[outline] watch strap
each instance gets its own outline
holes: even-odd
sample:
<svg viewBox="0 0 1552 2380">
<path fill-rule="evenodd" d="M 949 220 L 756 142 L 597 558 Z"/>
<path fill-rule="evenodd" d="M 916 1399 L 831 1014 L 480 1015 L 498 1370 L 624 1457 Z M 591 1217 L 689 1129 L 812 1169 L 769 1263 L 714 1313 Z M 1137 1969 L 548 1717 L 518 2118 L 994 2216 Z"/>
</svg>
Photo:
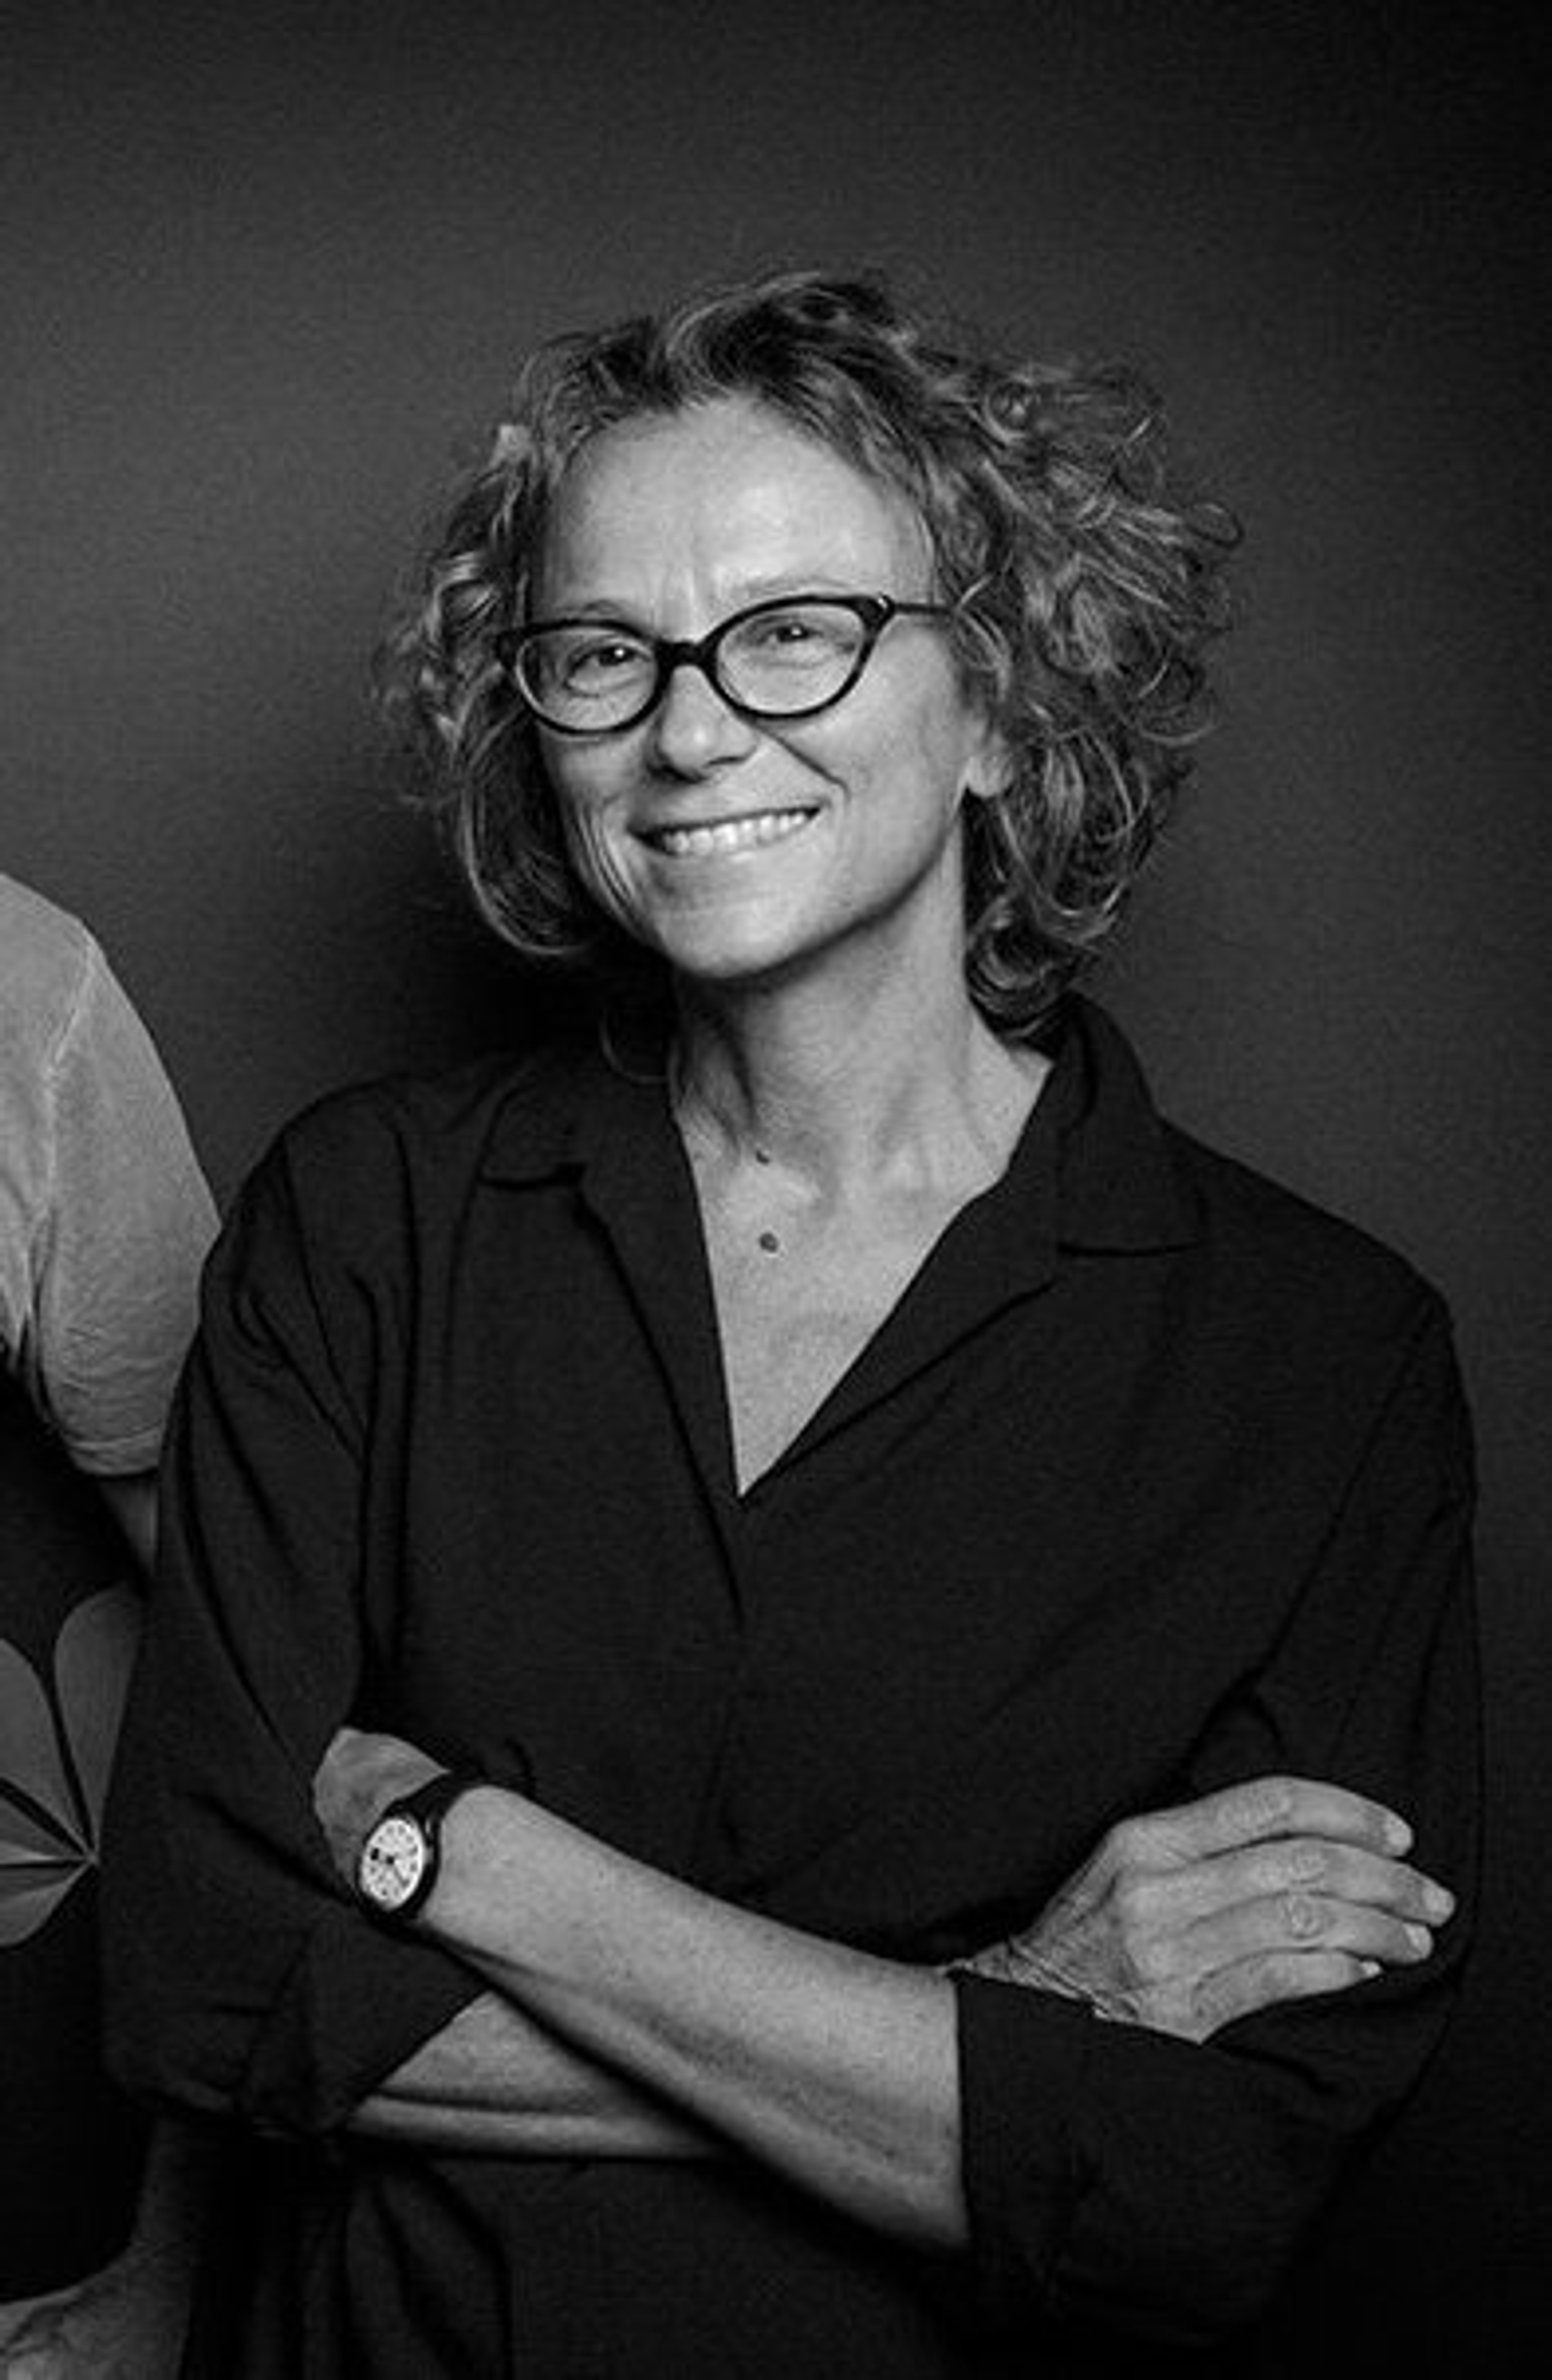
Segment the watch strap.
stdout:
<svg viewBox="0 0 1552 2380">
<path fill-rule="evenodd" d="M 406 1794 L 397 1798 L 386 1807 L 381 1815 L 402 1815 L 415 1819 L 433 1846 L 438 1844 L 442 1824 L 455 1799 L 485 1780 L 475 1773 L 457 1770 L 443 1770 Z"/>
</svg>

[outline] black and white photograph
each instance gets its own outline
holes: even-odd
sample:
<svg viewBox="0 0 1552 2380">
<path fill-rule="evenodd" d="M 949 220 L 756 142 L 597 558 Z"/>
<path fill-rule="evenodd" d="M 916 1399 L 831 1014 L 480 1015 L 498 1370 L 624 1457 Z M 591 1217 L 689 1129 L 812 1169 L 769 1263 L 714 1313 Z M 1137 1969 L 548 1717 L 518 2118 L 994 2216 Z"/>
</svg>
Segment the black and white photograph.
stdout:
<svg viewBox="0 0 1552 2380">
<path fill-rule="evenodd" d="M 1550 85 L 1522 13 L 1352 0 L 832 0 L 824 8 L 707 0 L 17 0 L 0 39 L 0 2380 L 1293 2380 L 1541 2372 L 1552 2347 L 1552 1870 L 1544 1841 L 1552 1716 L 1552 855 L 1545 370 Z"/>
</svg>

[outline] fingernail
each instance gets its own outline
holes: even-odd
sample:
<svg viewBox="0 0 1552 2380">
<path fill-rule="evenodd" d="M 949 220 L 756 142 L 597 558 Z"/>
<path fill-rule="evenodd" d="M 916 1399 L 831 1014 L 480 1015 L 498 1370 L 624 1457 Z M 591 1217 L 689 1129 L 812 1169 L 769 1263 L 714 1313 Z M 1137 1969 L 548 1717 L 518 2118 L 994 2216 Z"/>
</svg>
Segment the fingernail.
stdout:
<svg viewBox="0 0 1552 2380">
<path fill-rule="evenodd" d="M 1425 1888 L 1422 1896 L 1423 1905 L 1425 1914 L 1436 1922 L 1448 1918 L 1453 1912 L 1455 1905 L 1454 1897 L 1448 1889 L 1431 1881 Z"/>
<path fill-rule="evenodd" d="M 1409 1925 L 1404 1928 L 1410 1947 L 1420 1956 L 1425 1955 L 1432 1949 L 1432 1937 L 1427 1928 L 1415 1925 Z"/>
<path fill-rule="evenodd" d="M 1410 1848 L 1413 1841 L 1413 1830 L 1404 1819 L 1395 1814 L 1387 1814 L 1384 1826 L 1384 1837 L 1388 1848 L 1393 1852 L 1403 1852 Z"/>
</svg>

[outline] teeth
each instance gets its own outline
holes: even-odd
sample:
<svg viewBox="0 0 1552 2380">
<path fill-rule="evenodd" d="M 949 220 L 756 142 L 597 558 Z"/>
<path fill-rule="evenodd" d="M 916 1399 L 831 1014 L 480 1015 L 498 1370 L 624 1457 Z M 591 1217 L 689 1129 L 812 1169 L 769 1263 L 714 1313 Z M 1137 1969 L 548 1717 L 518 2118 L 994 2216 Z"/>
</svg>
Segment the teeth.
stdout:
<svg viewBox="0 0 1552 2380">
<path fill-rule="evenodd" d="M 764 812 L 710 824 L 657 830 L 649 837 L 656 848 L 673 857 L 696 857 L 732 853 L 773 843 L 794 833 L 807 823 L 811 813 L 802 808 Z"/>
</svg>

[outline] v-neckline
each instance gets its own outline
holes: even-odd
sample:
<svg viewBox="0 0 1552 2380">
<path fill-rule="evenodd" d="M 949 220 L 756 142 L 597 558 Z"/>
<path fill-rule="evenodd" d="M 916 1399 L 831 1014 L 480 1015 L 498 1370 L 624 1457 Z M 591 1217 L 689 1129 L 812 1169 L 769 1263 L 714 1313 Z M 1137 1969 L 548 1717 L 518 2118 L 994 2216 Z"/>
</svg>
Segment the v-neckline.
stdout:
<svg viewBox="0 0 1552 2380">
<path fill-rule="evenodd" d="M 672 1119 L 684 1184 L 691 1205 L 699 1255 L 698 1302 L 708 1316 L 718 1390 L 720 1463 L 723 1489 L 734 1510 L 749 1512 L 770 1483 L 795 1464 L 817 1444 L 973 1330 L 1013 1295 L 1044 1285 L 1053 1267 L 1054 1162 L 1041 1166 L 1037 1158 L 1049 1136 L 1045 1118 L 1054 1068 L 1037 1085 L 1001 1171 L 951 1211 L 870 1330 L 767 1462 L 741 1477 L 734 1395 L 707 1222 L 692 1160 Z M 1035 1185 L 1043 1178 L 1049 1195 L 1040 1198 Z"/>
<path fill-rule="evenodd" d="M 1039 1085 L 1002 1173 L 955 1210 L 873 1332 L 772 1460 L 745 1480 L 739 1478 L 732 1405 L 710 1261 L 691 1162 L 673 1118 L 665 1078 L 627 1075 L 614 1067 L 580 1147 L 582 1194 L 613 1244 L 626 1289 L 657 1353 L 665 1385 L 720 1531 L 725 1535 L 796 1466 L 858 1416 L 973 1333 L 1011 1301 L 1042 1288 L 1054 1270 L 1057 1199 L 1056 1144 L 1072 1103 L 1059 1059 Z"/>
</svg>

